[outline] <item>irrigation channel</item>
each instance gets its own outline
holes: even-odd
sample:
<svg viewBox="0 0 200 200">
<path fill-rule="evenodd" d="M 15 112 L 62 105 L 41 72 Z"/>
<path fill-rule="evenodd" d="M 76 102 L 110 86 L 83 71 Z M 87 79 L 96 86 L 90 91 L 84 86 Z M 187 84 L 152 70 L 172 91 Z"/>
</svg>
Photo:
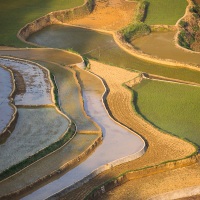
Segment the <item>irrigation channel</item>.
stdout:
<svg viewBox="0 0 200 200">
<path fill-rule="evenodd" d="M 94 171 L 100 167 L 107 164 L 112 162 L 113 166 L 116 164 L 112 161 L 120 160 L 124 161 L 130 158 L 130 160 L 135 159 L 143 155 L 144 151 L 144 141 L 137 135 L 133 133 L 131 134 L 129 130 L 119 125 L 111 119 L 104 106 L 102 102 L 102 97 L 101 88 L 99 88 L 100 80 L 93 75 L 85 71 L 76 69 L 79 71 L 82 88 L 82 93 L 84 101 L 84 105 L 86 112 L 101 128 L 103 132 L 103 142 L 95 151 L 91 156 L 79 165 L 58 179 L 48 184 L 22 199 L 44 199 L 65 188 L 70 186 L 89 175 Z M 90 86 L 92 81 L 92 87 Z"/>
</svg>

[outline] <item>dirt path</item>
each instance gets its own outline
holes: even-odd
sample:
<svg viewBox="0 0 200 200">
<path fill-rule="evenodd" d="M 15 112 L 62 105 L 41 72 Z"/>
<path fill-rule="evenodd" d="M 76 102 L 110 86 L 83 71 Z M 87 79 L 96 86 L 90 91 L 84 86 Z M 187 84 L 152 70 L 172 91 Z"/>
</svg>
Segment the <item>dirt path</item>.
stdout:
<svg viewBox="0 0 200 200">
<path fill-rule="evenodd" d="M 70 21 L 69 24 L 78 25 L 85 27 L 97 29 L 101 29 L 105 30 L 114 31 L 118 30 L 130 23 L 133 19 L 134 13 L 137 3 L 135 2 L 130 2 L 123 0 L 97 0 L 95 8 L 93 12 L 89 15 L 81 19 Z"/>
</svg>

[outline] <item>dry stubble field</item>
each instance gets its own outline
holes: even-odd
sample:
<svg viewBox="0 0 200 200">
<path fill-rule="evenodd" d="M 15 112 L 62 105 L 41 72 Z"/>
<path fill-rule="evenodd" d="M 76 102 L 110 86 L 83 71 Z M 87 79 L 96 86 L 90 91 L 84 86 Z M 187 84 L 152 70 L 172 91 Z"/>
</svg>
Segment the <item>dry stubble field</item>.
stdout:
<svg viewBox="0 0 200 200">
<path fill-rule="evenodd" d="M 134 2 L 130 2 L 122 0 L 111 0 L 107 1 L 97 0 L 96 3 L 94 11 L 89 15 L 83 18 L 77 20 L 73 20 L 67 23 L 70 24 L 96 29 L 100 29 L 110 31 L 115 31 L 121 29 L 132 21 L 134 15 L 134 11 L 138 3 Z"/>
</svg>

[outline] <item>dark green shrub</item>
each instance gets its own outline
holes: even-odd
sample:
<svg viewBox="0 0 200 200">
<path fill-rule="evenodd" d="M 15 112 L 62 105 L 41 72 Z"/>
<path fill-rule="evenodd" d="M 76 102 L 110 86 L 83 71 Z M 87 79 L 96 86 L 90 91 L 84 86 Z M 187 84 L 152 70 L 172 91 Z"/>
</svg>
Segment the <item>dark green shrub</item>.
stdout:
<svg viewBox="0 0 200 200">
<path fill-rule="evenodd" d="M 122 30 L 122 33 L 126 41 L 129 42 L 133 39 L 146 35 L 148 35 L 151 31 L 149 26 L 142 22 L 138 22 L 140 23 L 131 24 L 127 27 Z"/>
<path fill-rule="evenodd" d="M 181 20 L 179 24 L 180 26 L 184 28 L 188 26 L 188 22 L 186 22 L 183 20 Z"/>
</svg>

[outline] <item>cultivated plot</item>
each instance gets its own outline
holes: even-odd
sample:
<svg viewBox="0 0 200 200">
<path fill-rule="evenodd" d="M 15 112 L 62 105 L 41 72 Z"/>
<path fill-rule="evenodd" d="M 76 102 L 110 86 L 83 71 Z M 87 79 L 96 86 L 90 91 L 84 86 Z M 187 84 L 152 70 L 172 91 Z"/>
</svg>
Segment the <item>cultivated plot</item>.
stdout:
<svg viewBox="0 0 200 200">
<path fill-rule="evenodd" d="M 145 119 L 149 121 L 156 126 L 164 130 L 180 137 L 185 138 L 199 145 L 200 145 L 200 128 L 199 124 L 200 118 L 200 105 L 199 101 L 200 97 L 200 88 L 181 84 L 176 84 L 164 82 L 148 80 L 143 80 L 141 84 L 140 84 L 134 88 L 135 94 L 135 103 L 136 109 Z"/>
<path fill-rule="evenodd" d="M 186 8 L 187 5 L 187 1 L 185 0 L 175 0 L 177 1 L 171 0 L 164 1 L 162 0 L 147 0 L 147 2 L 149 2 L 148 12 L 147 13 L 147 17 L 145 21 L 148 25 L 159 25 L 164 24 L 169 25 L 173 25 L 184 15 Z"/>
<path fill-rule="evenodd" d="M 10 105 L 11 103 L 10 95 L 12 94 L 14 85 L 13 84 L 13 78 L 10 72 L 5 68 L 0 66 L 0 136 L 5 129 L 8 124 L 12 118 L 12 114 L 13 115 L 15 111 L 14 107 Z"/>
<path fill-rule="evenodd" d="M 18 108 L 18 115 L 19 113 L 18 121 L 14 130 L 10 137 L 9 137 L 5 143 L 0 145 L 0 155 L 2 162 L 0 162 L 0 173 L 13 165 L 18 163 L 48 146 L 53 143 L 57 141 L 66 133 L 68 129 L 69 121 L 61 114 L 56 111 L 55 112 L 55 108 L 36 108 L 32 109 L 26 108 L 27 109 L 22 108 Z"/>
<path fill-rule="evenodd" d="M 18 75 L 18 79 L 20 79 L 18 83 L 18 88 L 21 88 L 15 97 L 15 105 L 19 106 L 48 105 L 53 105 L 54 103 L 52 96 L 53 90 L 52 92 L 52 87 L 51 83 L 49 79 L 49 72 L 44 68 L 38 66 L 38 65 L 28 62 L 20 60 L 14 60 L 10 58 L 0 58 L 0 64 L 5 66 L 12 70 L 16 71 L 19 73 Z M 22 78 L 19 78 L 20 74 Z"/>
</svg>

